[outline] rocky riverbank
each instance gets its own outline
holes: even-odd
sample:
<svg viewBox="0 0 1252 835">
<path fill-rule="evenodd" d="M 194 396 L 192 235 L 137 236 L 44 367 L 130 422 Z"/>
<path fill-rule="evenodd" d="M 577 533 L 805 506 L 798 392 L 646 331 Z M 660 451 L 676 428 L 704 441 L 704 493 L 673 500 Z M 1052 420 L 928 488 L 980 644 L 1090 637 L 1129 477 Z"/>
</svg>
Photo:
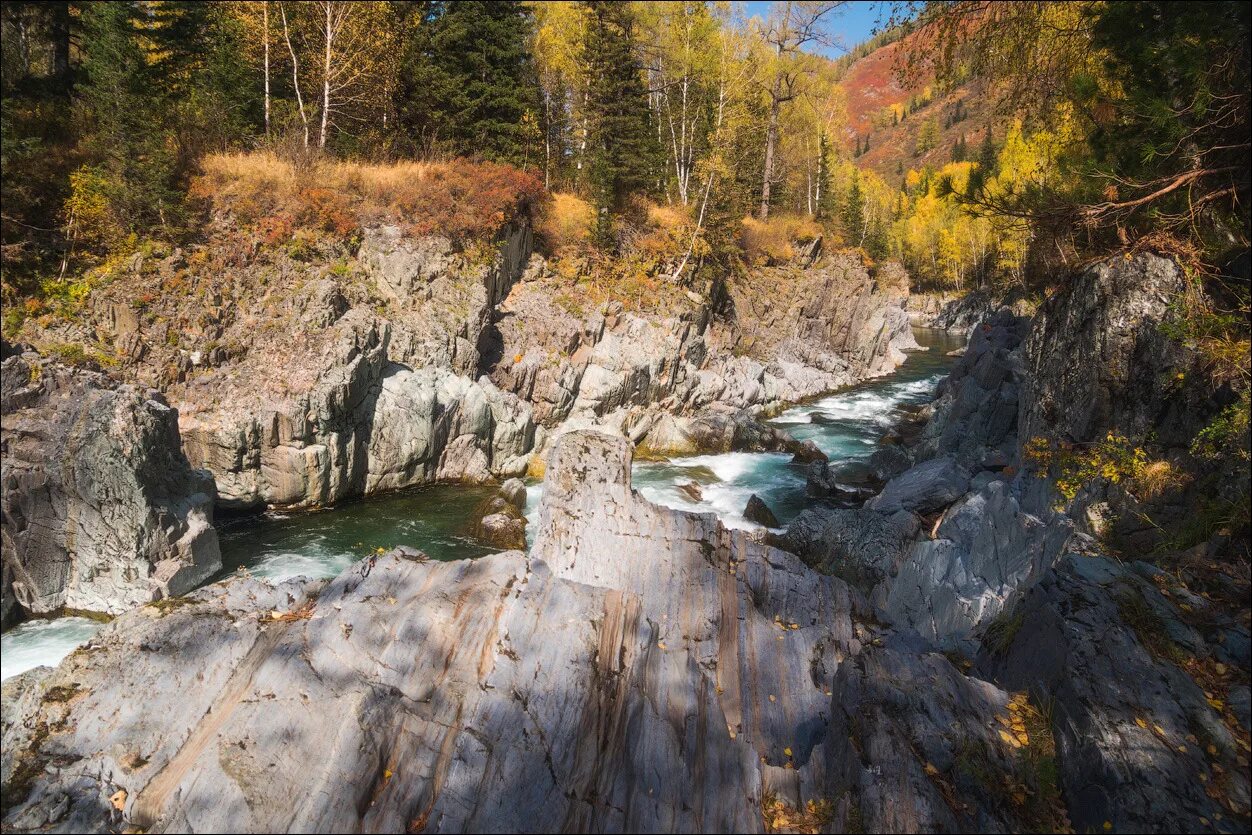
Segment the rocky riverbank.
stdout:
<svg viewBox="0 0 1252 835">
<path fill-rule="evenodd" d="M 1223 392 L 1183 383 L 1196 356 L 1163 334 L 1183 279 L 1176 263 L 1142 254 L 1106 262 L 1076 276 L 1030 320 L 1003 309 L 979 325 L 935 403 L 921 412 L 902 456 L 913 462 L 861 509 L 807 511 L 792 524 L 779 543 L 864 591 L 878 619 L 920 642 L 893 654 L 895 683 L 936 662 L 930 652 L 942 650 L 959 665 L 942 673 L 971 687 L 1029 693 L 1029 710 L 1048 713 L 1046 722 L 1004 724 L 1001 731 L 1024 756 L 1057 771 L 1059 793 L 1047 804 L 1037 788 L 1014 795 L 1018 810 L 1051 817 L 1033 820 L 1026 829 L 1067 823 L 1080 831 L 1191 830 L 1202 820 L 1219 831 L 1239 831 L 1248 821 L 1249 672 L 1246 576 L 1223 550 L 1229 540 L 1219 533 L 1184 552 L 1144 519 L 1178 517 L 1186 490 L 1152 491 L 1146 464 L 1123 474 L 1106 462 L 1077 495 L 1064 493 L 1067 467 L 1091 450 L 1156 426 L 1157 451 L 1183 473 L 1203 470 L 1184 445 L 1220 408 Z M 988 762 L 980 752 L 976 763 L 949 758 L 928 774 L 963 800 Z M 922 698 L 902 705 L 906 724 L 934 711 Z M 950 829 L 937 817 L 912 821 L 905 829 Z M 1169 575 L 1138 555 L 1179 567 Z M 1052 733 L 1042 753 L 1033 740 L 1045 729 Z"/>
<path fill-rule="evenodd" d="M 1222 534 L 1152 563 L 1124 551 L 1175 547 L 1131 520 L 1184 508 L 1190 487 L 1147 492 L 1141 471 L 1094 476 L 1075 494 L 1065 488 L 1072 457 L 1145 427 L 1161 427 L 1152 450 L 1184 472 L 1196 467 L 1185 441 L 1222 408 L 1225 394 L 1164 376 L 1199 359 L 1161 328 L 1182 285 L 1177 264 L 1147 254 L 1103 263 L 1075 277 L 1030 320 L 1003 308 L 978 325 L 933 403 L 917 411 L 863 467 L 866 484 L 882 483 L 864 506 L 808 509 L 778 535 L 729 530 L 714 516 L 656 507 L 631 489 L 632 428 L 646 447 L 658 430 L 715 444 L 770 449 L 783 442 L 751 418 L 766 405 L 701 399 L 700 372 L 710 366 L 786 370 L 785 342 L 757 343 L 724 320 L 663 331 L 648 317 L 608 309 L 589 331 L 527 306 L 546 278 L 532 271 L 501 304 L 500 351 L 547 320 L 510 375 L 476 385 L 545 408 L 526 411 L 548 470 L 533 549 L 441 564 L 408 547 L 365 559 L 331 580 L 266 584 L 243 576 L 127 612 L 54 670 L 36 669 L 6 683 L 3 729 L 6 826 L 17 830 L 100 831 L 136 825 L 149 831 L 355 829 L 678 831 L 980 831 L 1193 829 L 1200 819 L 1215 831 L 1242 831 L 1249 821 L 1248 581 L 1227 558 Z M 894 315 L 792 304 L 780 293 L 779 309 L 805 311 L 827 345 L 839 335 L 879 333 L 883 348 L 834 364 L 840 374 L 890 355 Z M 521 487 L 515 481 L 482 508 L 516 538 Z M 539 363 L 555 332 L 577 335 L 565 365 Z M 539 368 L 572 382 L 571 400 L 540 396 Z M 631 357 L 629 345 L 669 346 L 640 366 L 602 365 Z M 808 274 L 813 287 L 842 287 L 834 259 Z M 718 361 L 689 366 L 719 338 L 743 347 Z M 451 426 L 468 411 L 443 409 Z M 575 429 L 601 420 L 609 432 Z"/>
<path fill-rule="evenodd" d="M 437 236 L 415 237 L 391 225 L 366 226 L 356 247 L 325 238 L 309 251 L 275 248 L 242 234 L 225 214 L 209 229 L 209 244 L 160 257 L 137 254 L 90 295 L 77 318 L 27 323 L 33 341 L 54 348 L 85 339 L 114 345 L 121 360 L 92 379 L 161 389 L 181 435 L 163 439 L 214 482 L 188 491 L 229 510 L 327 506 L 346 499 L 441 481 L 492 483 L 540 469 L 554 438 L 571 429 L 590 426 L 625 436 L 658 453 L 730 448 L 793 448 L 789 438 L 759 425 L 757 417 L 786 403 L 892 370 L 914 344 L 903 307 L 906 281 L 886 268 L 873 277 L 858 258 L 809 248 L 802 262 L 747 272 L 717 293 L 667 288 L 681 303 L 661 314 L 631 311 L 580 286 L 565 286 L 533 250 L 533 236 L 525 214 L 506 224 L 494 244 L 470 246 Z M 4 515 L 5 618 L 69 607 L 116 612 L 160 594 L 186 592 L 214 571 L 215 556 L 179 556 L 206 568 L 169 577 L 133 568 L 136 550 L 155 566 L 163 547 L 121 540 L 86 548 L 80 561 L 74 538 L 34 558 L 17 554 L 29 515 L 15 511 Z M 11 506 L 40 501 L 38 484 L 13 480 Z M 59 564 L 38 581 L 40 591 L 11 594 L 12 581 L 32 589 L 28 565 Z M 116 592 L 102 578 L 120 570 L 126 584 L 158 590 L 140 595 Z M 40 401 L 21 406 L 28 420 L 57 420 Z M 165 495 L 166 474 L 137 491 Z M 179 507 L 176 518 L 192 513 L 197 532 L 212 518 Z M 161 535 L 178 542 L 188 531 L 165 525 Z M 49 502 L 64 503 L 56 488 Z"/>
</svg>

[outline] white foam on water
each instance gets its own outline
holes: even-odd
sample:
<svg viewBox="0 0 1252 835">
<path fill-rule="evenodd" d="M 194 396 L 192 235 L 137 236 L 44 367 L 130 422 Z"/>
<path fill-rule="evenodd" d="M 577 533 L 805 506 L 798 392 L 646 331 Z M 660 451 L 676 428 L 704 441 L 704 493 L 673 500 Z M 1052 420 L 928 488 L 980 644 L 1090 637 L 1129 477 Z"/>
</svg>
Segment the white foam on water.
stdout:
<svg viewBox="0 0 1252 835">
<path fill-rule="evenodd" d="M 646 498 L 656 504 L 685 511 L 716 513 L 727 527 L 743 529 L 760 528 L 758 524 L 744 519 L 742 512 L 753 493 L 760 494 L 779 481 L 776 475 L 766 475 L 767 471 L 791 460 L 786 453 L 759 453 L 733 452 L 729 453 L 679 457 L 660 464 L 646 463 L 635 466 L 634 487 Z M 697 502 L 687 493 L 678 489 L 680 482 L 695 481 L 700 485 L 702 498 Z M 711 472 L 719 479 L 713 482 L 702 481 L 695 472 L 698 467 Z M 670 473 L 674 471 L 691 473 L 690 477 Z"/>
<path fill-rule="evenodd" d="M 932 392 L 944 374 L 937 374 L 928 378 L 907 382 L 890 384 L 872 391 L 866 390 L 833 395 L 813 403 L 787 410 L 770 422 L 778 424 L 804 424 L 813 423 L 813 414 L 820 414 L 831 420 L 848 419 L 862 421 L 871 421 L 885 426 L 891 424 L 894 419 L 892 412 L 897 406 Z"/>
<path fill-rule="evenodd" d="M 527 521 L 525 534 L 527 546 L 533 545 L 534 539 L 538 526 L 540 505 L 543 493 L 543 486 L 542 482 L 526 485 L 526 498 L 523 515 Z"/>
<path fill-rule="evenodd" d="M 101 622 L 81 617 L 64 617 L 48 620 L 37 620 L 20 624 L 0 636 L 0 680 L 4 680 L 39 666 L 55 666 L 74 650 L 85 643 L 105 625 Z"/>
<path fill-rule="evenodd" d="M 306 577 L 312 579 L 332 578 L 337 576 L 345 569 L 357 561 L 358 557 L 352 554 L 339 553 L 335 554 L 312 554 L 278 553 L 265 556 L 247 569 L 251 576 L 275 585 L 296 577 Z"/>
</svg>

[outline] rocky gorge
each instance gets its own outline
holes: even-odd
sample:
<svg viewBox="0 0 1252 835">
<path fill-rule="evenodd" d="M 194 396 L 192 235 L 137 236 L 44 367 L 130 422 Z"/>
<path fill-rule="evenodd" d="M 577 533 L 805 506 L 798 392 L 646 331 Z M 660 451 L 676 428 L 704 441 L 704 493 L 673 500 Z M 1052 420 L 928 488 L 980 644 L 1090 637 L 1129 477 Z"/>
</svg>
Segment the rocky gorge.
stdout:
<svg viewBox="0 0 1252 835">
<path fill-rule="evenodd" d="M 351 256 L 342 253 L 331 269 L 273 252 L 238 257 L 223 243 L 156 261 L 135 257 L 112 283 L 92 295 L 86 315 L 73 326 L 108 336 L 127 357 L 111 374 L 136 386 L 160 387 L 179 426 L 171 451 L 212 476 L 217 506 L 229 511 L 332 505 L 343 500 L 437 482 L 489 483 L 540 469 L 553 438 L 574 427 L 602 427 L 663 452 L 787 445 L 787 438 L 757 428 L 757 418 L 772 408 L 893 370 L 913 343 L 898 275 L 873 277 L 853 255 L 822 256 L 819 239 L 798 263 L 769 268 L 738 282 L 716 312 L 710 293 L 677 292 L 684 304 L 663 316 L 629 312 L 612 300 L 584 314 L 558 306 L 544 259 L 533 252 L 532 229 L 524 216 L 504 227 L 495 244 L 467 250 L 440 236 L 414 238 L 391 226 L 370 227 Z M 14 546 L 22 516 L 5 513 L 6 618 L 15 616 L 10 575 L 47 572 L 40 561 L 74 562 L 74 548 L 20 556 Z M 27 612 L 48 612 L 64 606 L 114 612 L 140 601 L 83 606 L 57 599 L 54 605 L 23 606 Z M 783 342 L 762 335 L 789 330 L 796 332 Z M 164 290 L 172 283 L 191 287 L 176 296 Z M 139 311 L 125 298 L 154 299 Z M 790 297 L 772 291 L 793 284 Z M 14 481 L 14 503 L 24 488 Z"/>
<path fill-rule="evenodd" d="M 1003 307 L 981 320 L 930 404 L 909 415 L 857 474 L 820 454 L 808 462 L 810 484 L 867 485 L 868 501 L 831 506 L 820 496 L 782 530 L 730 530 L 716 516 L 658 507 L 632 489 L 631 456 L 800 448 L 795 440 L 762 420 L 786 404 L 894 368 L 910 341 L 903 297 L 839 254 L 777 269 L 767 287 L 798 286 L 794 295 L 728 288 L 730 305 L 657 320 L 610 305 L 584 318 L 551 302 L 543 263 L 532 258 L 507 290 L 493 291 L 488 268 L 468 284 L 488 308 L 481 330 L 419 344 L 403 317 L 432 315 L 420 302 L 380 323 L 377 310 L 348 306 L 320 333 L 308 366 L 334 358 L 291 403 L 236 435 L 204 430 L 219 415 L 180 405 L 187 460 L 201 464 L 226 451 L 224 503 L 311 504 L 443 478 L 487 481 L 528 471 L 546 474 L 531 549 L 443 563 L 407 546 L 365 558 L 329 581 L 229 578 L 194 592 L 150 591 L 57 668 L 32 670 L 4 684 L 5 825 L 18 830 L 299 831 L 315 826 L 383 831 L 590 829 L 609 831 L 965 831 L 1195 829 L 1238 831 L 1248 821 L 1248 623 L 1214 591 L 1190 592 L 1199 562 L 1173 575 L 1108 552 L 1110 531 L 1146 543 L 1128 508 L 1148 503 L 1108 479 L 1066 500 L 1039 438 L 1080 445 L 1135 425 L 1176 425 L 1164 438 L 1180 461 L 1186 436 L 1222 407 L 1223 393 L 1168 381 L 1167 373 L 1197 360 L 1159 330 L 1180 287 L 1178 266 L 1156 255 L 1109 261 L 1077 275 L 1031 319 Z M 490 506 L 511 526 L 526 491 L 513 481 Z M 124 698 L 136 689 L 169 699 L 193 678 L 195 696 L 154 708 Z M 1217 536 L 1188 553 L 1201 562 L 1223 545 Z M 1225 594 L 1246 592 L 1246 580 L 1231 576 Z M 194 391 L 195 373 L 170 391 Z M 1090 401 L 1086 412 L 1050 404 Z"/>
</svg>

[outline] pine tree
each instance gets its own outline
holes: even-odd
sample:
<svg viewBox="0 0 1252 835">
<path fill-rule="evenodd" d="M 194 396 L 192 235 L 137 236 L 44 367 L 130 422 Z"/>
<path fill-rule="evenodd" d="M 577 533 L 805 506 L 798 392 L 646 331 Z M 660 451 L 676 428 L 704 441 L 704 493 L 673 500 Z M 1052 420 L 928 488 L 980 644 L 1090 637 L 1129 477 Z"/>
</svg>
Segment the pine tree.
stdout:
<svg viewBox="0 0 1252 835">
<path fill-rule="evenodd" d="M 976 166 L 971 169 L 967 185 L 966 196 L 969 200 L 976 199 L 989 178 L 994 174 L 997 164 L 997 151 L 992 136 L 990 127 L 988 127 L 981 144 Z"/>
<path fill-rule="evenodd" d="M 530 9 L 522 3 L 468 1 L 435 3 L 427 18 L 412 29 L 401 64 L 397 101 L 400 123 L 411 136 L 446 144 L 453 153 L 521 164 L 531 159 L 538 129 L 539 91 L 529 44 L 534 23 Z"/>
<path fill-rule="evenodd" d="M 864 243 L 864 218 L 865 207 L 864 198 L 859 181 L 859 173 L 854 170 L 851 183 L 842 213 L 842 225 L 848 242 L 856 247 Z"/>
<path fill-rule="evenodd" d="M 994 173 L 997 165 L 997 150 L 993 140 L 990 127 L 988 127 L 985 133 L 983 141 L 980 148 L 978 162 L 980 168 L 986 177 Z"/>
<path fill-rule="evenodd" d="M 965 161 L 967 154 L 966 139 L 963 133 L 954 144 L 952 151 L 952 161 L 957 163 Z"/>
<path fill-rule="evenodd" d="M 830 151 L 828 137 L 824 130 L 820 135 L 817 179 L 818 197 L 816 208 L 816 218 L 825 219 L 831 216 L 834 206 L 834 197 L 830 173 Z"/>
<path fill-rule="evenodd" d="M 162 88 L 157 66 L 149 61 L 141 43 L 135 7 L 129 3 L 91 3 L 82 8 L 85 50 L 82 67 L 85 81 L 81 89 L 82 103 L 91 122 L 89 147 L 98 163 L 98 176 L 84 181 L 100 182 L 115 222 L 123 229 L 133 231 L 152 225 L 166 226 L 175 220 L 180 203 L 173 183 L 174 161 L 167 147 L 161 110 Z"/>
<path fill-rule="evenodd" d="M 633 11 L 628 3 L 592 2 L 587 5 L 591 14 L 585 48 L 588 77 L 588 147 L 591 196 L 597 212 L 596 240 L 603 247 L 612 247 L 612 217 L 622 211 L 629 196 L 644 190 L 649 183 L 657 142 L 650 126 L 650 109 L 641 70 L 633 52 Z"/>
</svg>

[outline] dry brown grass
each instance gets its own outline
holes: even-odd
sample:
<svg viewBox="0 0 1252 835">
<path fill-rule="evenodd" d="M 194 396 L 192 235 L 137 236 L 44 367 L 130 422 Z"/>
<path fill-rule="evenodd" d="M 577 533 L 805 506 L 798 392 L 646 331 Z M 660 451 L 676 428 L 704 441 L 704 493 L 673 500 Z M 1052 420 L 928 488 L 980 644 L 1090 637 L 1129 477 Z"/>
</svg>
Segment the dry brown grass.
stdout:
<svg viewBox="0 0 1252 835">
<path fill-rule="evenodd" d="M 1146 464 L 1134 477 L 1134 487 L 1138 498 L 1143 501 L 1151 501 L 1157 499 L 1171 489 L 1182 486 L 1187 480 L 1184 474 L 1174 469 L 1168 461 L 1162 460 L 1157 460 Z"/>
<path fill-rule="evenodd" d="M 457 159 L 438 163 L 409 161 L 385 164 L 322 160 L 300 166 L 271 152 L 210 155 L 203 162 L 203 172 L 193 184 L 193 194 L 232 214 L 240 223 L 258 228 L 267 239 L 281 240 L 298 228 L 315 228 L 344 237 L 364 225 L 383 222 L 396 223 L 415 235 L 442 234 L 459 240 L 492 236 L 510 219 L 542 202 L 545 195 L 540 182 L 532 175 L 506 165 Z"/>
<path fill-rule="evenodd" d="M 579 248 L 589 244 L 595 216 L 593 207 L 586 201 L 571 193 L 558 192 L 552 194 L 552 198 L 544 207 L 537 220 L 537 231 L 543 240 L 549 253 L 558 254 L 565 251 Z"/>
<path fill-rule="evenodd" d="M 750 263 L 781 264 L 794 258 L 798 255 L 797 246 L 809 243 L 822 234 L 822 227 L 810 217 L 796 215 L 775 215 L 764 222 L 752 217 L 746 217 L 742 220 L 739 241 L 745 257 Z"/>
</svg>

